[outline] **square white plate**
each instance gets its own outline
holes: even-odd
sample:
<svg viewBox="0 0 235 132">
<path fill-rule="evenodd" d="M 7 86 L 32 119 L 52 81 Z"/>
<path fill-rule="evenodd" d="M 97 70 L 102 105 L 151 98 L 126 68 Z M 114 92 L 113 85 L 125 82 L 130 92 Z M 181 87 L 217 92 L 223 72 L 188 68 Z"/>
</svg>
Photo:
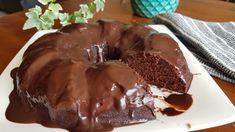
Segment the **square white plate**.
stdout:
<svg viewBox="0 0 235 132">
<path fill-rule="evenodd" d="M 200 73 L 200 75 L 195 75 L 192 82 L 189 92 L 193 98 L 193 103 L 191 107 L 185 112 L 177 116 L 164 116 L 159 113 L 156 120 L 141 124 L 123 127 L 115 128 L 114 131 L 121 132 L 126 132 L 133 131 L 138 132 L 173 131 L 190 131 L 208 128 L 225 124 L 235 121 L 235 109 L 233 105 L 227 97 L 211 77 L 206 71 L 200 64 L 197 60 L 185 47 L 173 34 L 168 28 L 162 25 L 151 25 L 151 27 L 160 32 L 166 33 L 170 35 L 171 37 L 177 41 L 188 63 L 190 70 L 193 74 Z M 48 128 L 44 127 L 39 124 L 21 124 L 15 123 L 8 121 L 5 117 L 5 112 L 9 102 L 8 96 L 13 89 L 13 82 L 10 76 L 10 71 L 21 63 L 23 53 L 27 48 L 32 43 L 41 36 L 45 34 L 50 32 L 54 32 L 55 30 L 49 31 L 41 31 L 36 33 L 25 45 L 18 53 L 3 72 L 0 77 L 0 82 L 1 86 L 0 91 L 0 131 L 14 132 L 17 131 L 32 132 L 30 131 L 39 132 L 65 132 L 66 130 L 54 128 Z M 189 129 L 188 124 L 192 125 Z"/>
</svg>

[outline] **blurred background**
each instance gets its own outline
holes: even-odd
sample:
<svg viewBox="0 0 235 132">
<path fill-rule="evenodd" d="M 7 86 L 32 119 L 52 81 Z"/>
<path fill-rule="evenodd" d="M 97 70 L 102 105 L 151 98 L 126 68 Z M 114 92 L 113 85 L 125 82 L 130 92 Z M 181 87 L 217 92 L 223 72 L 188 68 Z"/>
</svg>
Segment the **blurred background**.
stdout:
<svg viewBox="0 0 235 132">
<path fill-rule="evenodd" d="M 20 11 L 26 9 L 33 7 L 36 5 L 40 5 L 39 4 L 37 0 L 0 0 L 0 17 L 8 14 Z M 233 2 L 235 5 L 235 0 L 217 0 L 220 1 Z M 63 0 L 59 0 L 57 1 L 61 1 Z"/>
</svg>

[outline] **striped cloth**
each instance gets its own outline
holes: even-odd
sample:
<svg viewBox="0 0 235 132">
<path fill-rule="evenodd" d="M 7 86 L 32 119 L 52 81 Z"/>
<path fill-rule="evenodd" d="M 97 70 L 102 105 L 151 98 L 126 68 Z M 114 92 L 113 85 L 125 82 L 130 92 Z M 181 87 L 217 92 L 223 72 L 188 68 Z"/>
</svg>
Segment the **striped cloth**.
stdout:
<svg viewBox="0 0 235 132">
<path fill-rule="evenodd" d="M 194 55 L 201 63 L 204 67 L 211 75 L 235 84 L 235 22 L 226 22 L 222 23 L 216 22 L 207 22 L 198 20 L 176 13 L 166 13 L 158 15 L 154 18 L 154 22 L 158 24 L 163 24 L 169 27 L 175 34 L 185 45 Z"/>
</svg>

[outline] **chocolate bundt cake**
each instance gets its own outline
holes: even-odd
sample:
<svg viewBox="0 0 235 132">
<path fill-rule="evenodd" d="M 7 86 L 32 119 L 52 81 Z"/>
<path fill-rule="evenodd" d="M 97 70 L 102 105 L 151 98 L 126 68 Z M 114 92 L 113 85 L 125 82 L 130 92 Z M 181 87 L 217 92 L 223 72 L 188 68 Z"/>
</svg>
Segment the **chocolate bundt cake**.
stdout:
<svg viewBox="0 0 235 132">
<path fill-rule="evenodd" d="M 154 85 L 158 87 L 185 94 L 188 90 L 192 79 L 192 75 L 189 70 L 184 57 L 176 42 L 166 34 L 159 33 L 149 27 L 141 25 L 126 25 L 119 22 L 98 21 L 96 24 L 74 24 L 67 26 L 56 32 L 45 35 L 32 44 L 26 51 L 23 56 L 23 61 L 19 67 L 13 72 L 12 76 L 14 79 L 16 91 L 21 101 L 25 102 L 39 115 L 35 122 L 43 124 L 46 120 L 55 126 L 64 128 L 73 131 L 97 131 L 110 130 L 114 127 L 119 126 L 142 122 L 155 119 L 154 108 L 154 99 L 150 91 L 150 86 Z"/>
</svg>

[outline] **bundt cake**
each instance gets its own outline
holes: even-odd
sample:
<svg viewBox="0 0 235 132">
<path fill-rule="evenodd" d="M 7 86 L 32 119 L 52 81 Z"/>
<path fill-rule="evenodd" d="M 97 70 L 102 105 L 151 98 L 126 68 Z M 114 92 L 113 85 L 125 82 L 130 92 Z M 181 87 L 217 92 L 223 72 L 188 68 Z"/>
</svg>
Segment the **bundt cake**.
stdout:
<svg viewBox="0 0 235 132">
<path fill-rule="evenodd" d="M 29 114 L 33 120 L 46 126 L 65 128 L 70 131 L 78 132 L 83 131 L 97 131 L 112 130 L 113 127 L 148 121 L 156 118 L 154 112 L 154 98 L 151 94 L 150 87 L 152 85 L 162 88 L 181 93 L 187 93 L 192 79 L 192 75 L 189 70 L 184 57 L 176 42 L 166 34 L 159 33 L 149 27 L 142 25 L 126 25 L 119 22 L 99 21 L 93 24 L 74 24 L 67 26 L 56 32 L 44 35 L 27 48 L 23 56 L 23 61 L 19 67 L 12 71 L 12 76 L 14 80 L 15 89 L 10 97 L 11 102 L 8 109 L 6 116 L 11 114 L 11 103 L 13 98 L 20 100 L 21 108 L 28 106 L 28 111 L 33 111 L 34 114 Z M 10 116 L 6 118 L 15 121 Z"/>
</svg>

